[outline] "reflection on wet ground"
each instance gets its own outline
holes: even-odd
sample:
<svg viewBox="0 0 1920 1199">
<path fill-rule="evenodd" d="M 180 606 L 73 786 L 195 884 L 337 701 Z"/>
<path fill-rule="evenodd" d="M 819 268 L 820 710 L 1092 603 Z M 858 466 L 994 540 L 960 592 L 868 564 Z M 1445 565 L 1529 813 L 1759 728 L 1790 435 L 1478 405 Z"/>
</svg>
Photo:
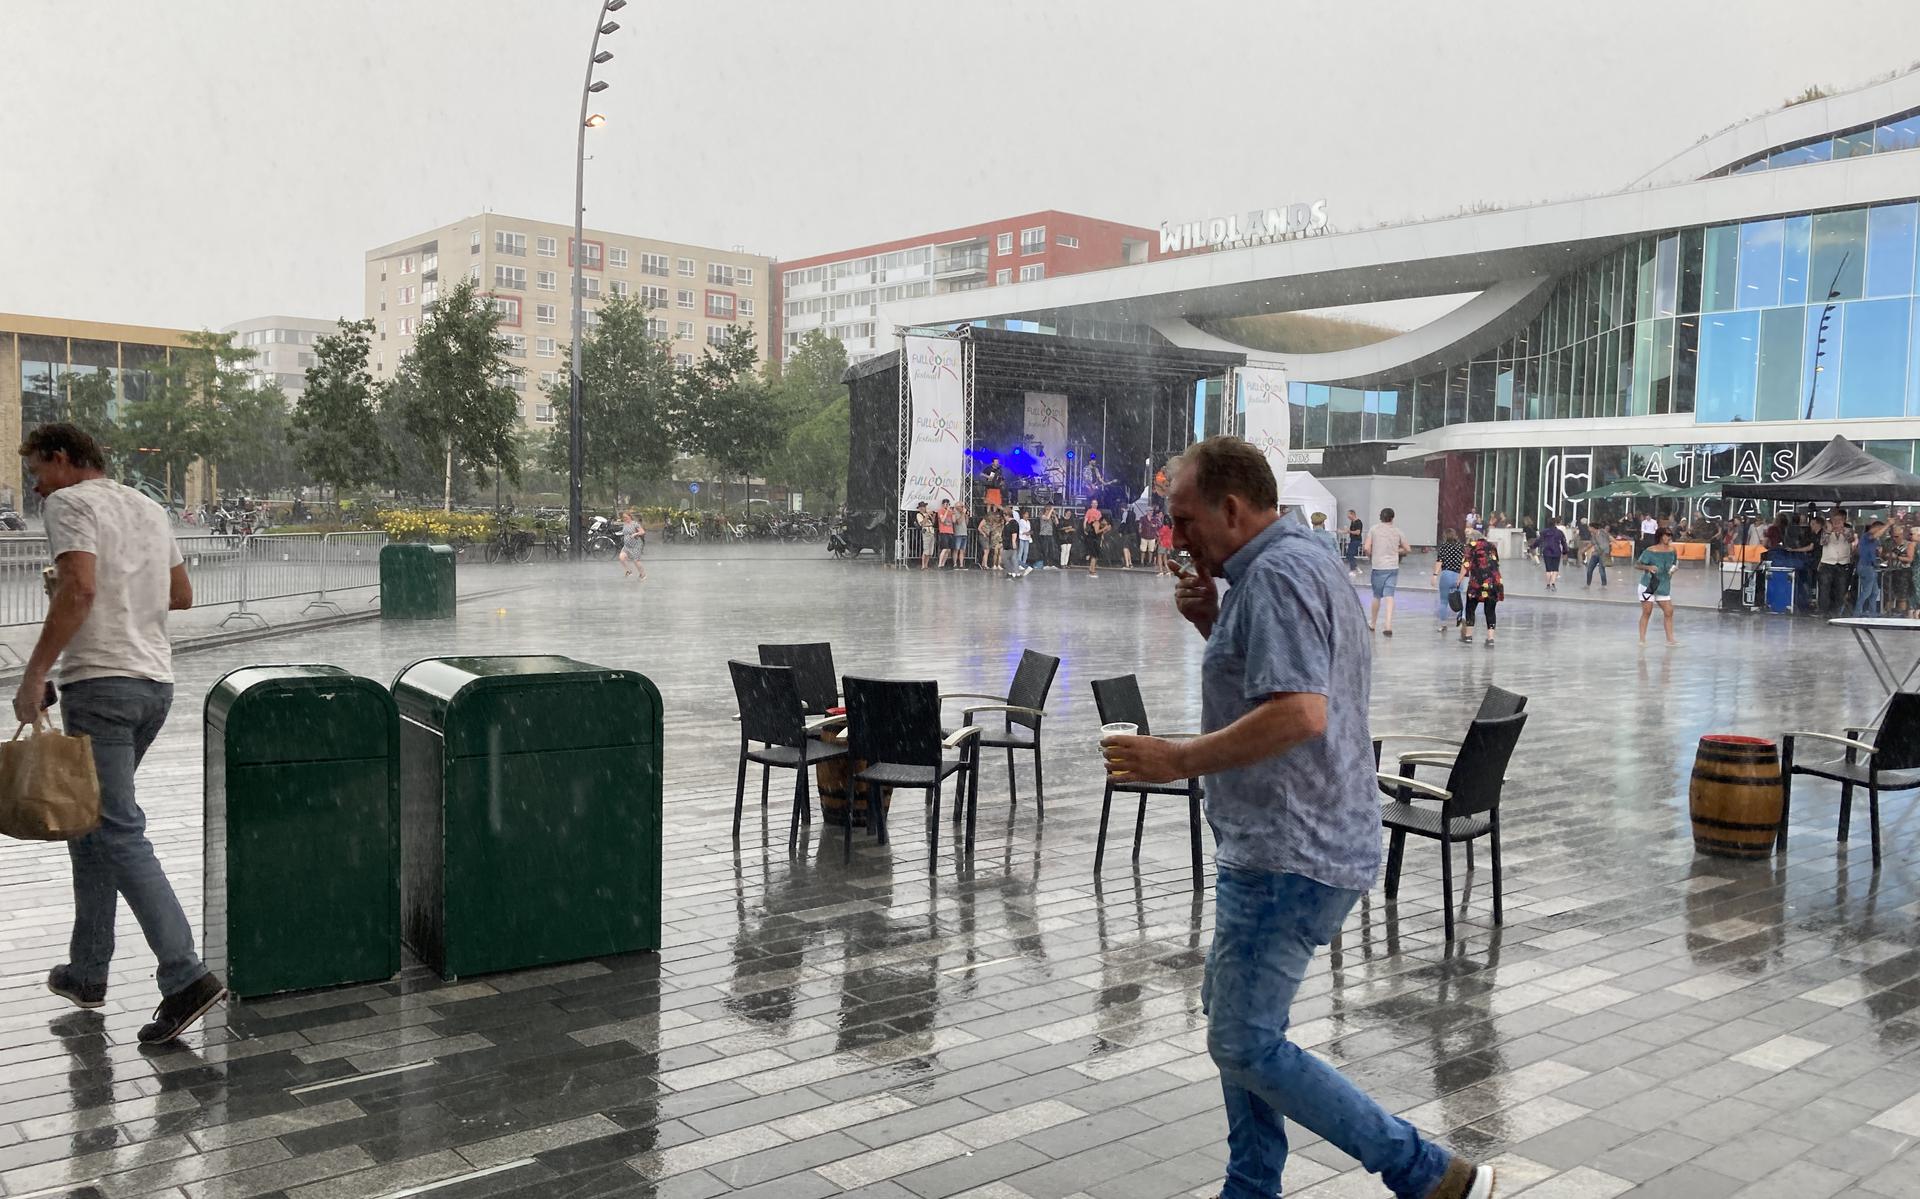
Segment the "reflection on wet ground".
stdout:
<svg viewBox="0 0 1920 1199">
<path fill-rule="evenodd" d="M 666 951 L 444 983 L 415 968 L 391 983 L 249 1003 L 218 1016 L 182 1050 L 142 1053 L 132 1035 L 150 1006 L 152 961 L 128 919 L 106 1011 L 74 1014 L 42 989 L 45 969 L 62 958 L 69 914 L 65 854 L 58 846 L 0 845 L 0 1195 L 362 1197 L 432 1186 L 433 1196 L 717 1195 L 1144 1199 L 1213 1191 L 1226 1131 L 1197 1003 L 1212 901 L 1190 890 L 1184 801 L 1153 805 L 1138 868 L 1118 851 L 1091 874 L 1100 799 L 1090 679 L 1137 670 L 1150 706 L 1170 728 L 1196 724 L 1199 644 L 1171 615 L 1164 582 L 1143 574 L 942 577 L 774 553 L 660 560 L 644 586 L 529 567 L 526 592 L 465 607 L 454 626 L 364 625 L 183 657 L 179 709 L 140 779 L 160 851 L 197 920 L 200 904 L 200 700 L 219 673 L 249 661 L 329 661 L 381 679 L 431 653 L 557 652 L 649 673 L 668 703 Z M 1442 937 L 1437 852 L 1412 843 L 1398 902 L 1371 893 L 1299 991 L 1293 1033 L 1425 1129 L 1507 1166 L 1504 1195 L 1920 1194 L 1920 811 L 1907 796 L 1885 801 L 1886 863 L 1872 872 L 1864 836 L 1837 846 L 1835 794 L 1803 783 L 1788 856 L 1753 864 L 1693 855 L 1684 798 L 1694 742 L 1702 732 L 1833 728 L 1869 714 L 1879 699 L 1850 639 L 1827 628 L 1683 614 L 1680 649 L 1635 647 L 1630 609 L 1521 600 L 1503 606 L 1499 647 L 1457 645 L 1404 605 L 1397 638 L 1376 647 L 1376 727 L 1442 733 L 1459 728 L 1489 681 L 1533 698 L 1505 803 L 1506 922 L 1492 926 L 1483 855 L 1452 947 Z M 785 792 L 729 839 L 737 735 L 725 659 L 785 639 L 831 639 L 842 670 L 998 691 L 1025 645 L 1062 656 L 1048 719 L 1047 818 L 1036 822 L 1025 764 L 1017 806 L 996 769 L 983 775 L 977 853 L 957 860 L 948 836 L 929 867 L 920 821 L 897 802 L 888 849 L 858 839 L 851 865 L 815 825 L 789 857 Z M 1346 1159 L 1302 1132 L 1288 1170 L 1288 1194 L 1380 1194 Z"/>
</svg>

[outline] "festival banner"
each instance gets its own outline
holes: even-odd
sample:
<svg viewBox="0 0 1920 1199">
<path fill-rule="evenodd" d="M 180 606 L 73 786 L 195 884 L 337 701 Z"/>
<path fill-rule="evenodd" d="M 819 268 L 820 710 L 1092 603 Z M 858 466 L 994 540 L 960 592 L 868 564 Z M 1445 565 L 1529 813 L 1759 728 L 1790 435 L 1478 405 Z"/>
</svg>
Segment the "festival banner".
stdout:
<svg viewBox="0 0 1920 1199">
<path fill-rule="evenodd" d="M 1284 480 L 1287 471 L 1290 429 L 1287 377 L 1284 369 L 1248 366 L 1236 368 L 1234 374 L 1238 392 L 1236 405 L 1242 413 L 1242 437 L 1264 453 L 1277 480 Z"/>
<path fill-rule="evenodd" d="M 1025 392 L 1024 446 L 1052 488 L 1064 491 L 1066 484 L 1067 425 L 1070 400 L 1067 395 L 1053 393 Z"/>
<path fill-rule="evenodd" d="M 963 499 L 964 395 L 962 376 L 963 342 L 954 338 L 909 336 L 904 339 L 911 407 L 906 482 L 899 501 L 902 511 L 910 511 L 923 501 L 936 508 L 942 500 L 957 502 Z"/>
</svg>

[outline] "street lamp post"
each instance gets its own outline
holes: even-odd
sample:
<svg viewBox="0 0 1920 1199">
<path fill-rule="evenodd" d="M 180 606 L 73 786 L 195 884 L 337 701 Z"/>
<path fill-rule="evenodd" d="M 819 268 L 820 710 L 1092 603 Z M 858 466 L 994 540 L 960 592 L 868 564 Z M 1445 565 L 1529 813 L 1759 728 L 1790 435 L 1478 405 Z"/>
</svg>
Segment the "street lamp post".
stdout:
<svg viewBox="0 0 1920 1199">
<path fill-rule="evenodd" d="M 594 68 L 612 58 L 612 52 L 599 50 L 600 37 L 617 32 L 619 24 L 606 18 L 626 6 L 627 0 L 603 0 L 596 22 L 583 87 L 577 137 L 574 235 L 570 254 L 572 261 L 572 331 L 569 418 L 569 558 L 578 562 L 583 556 L 583 456 L 582 375 L 584 308 L 583 268 L 584 264 L 584 181 L 585 135 L 588 128 L 602 125 L 605 118 L 587 113 L 591 96 L 608 88 L 607 82 L 594 80 Z"/>
</svg>

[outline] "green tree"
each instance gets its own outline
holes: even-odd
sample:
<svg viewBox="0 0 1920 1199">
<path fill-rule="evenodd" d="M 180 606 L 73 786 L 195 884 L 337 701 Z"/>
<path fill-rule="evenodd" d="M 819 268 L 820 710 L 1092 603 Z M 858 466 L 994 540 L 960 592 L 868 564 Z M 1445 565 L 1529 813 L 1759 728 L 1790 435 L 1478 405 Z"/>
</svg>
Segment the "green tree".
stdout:
<svg viewBox="0 0 1920 1199">
<path fill-rule="evenodd" d="M 390 452 L 380 430 L 372 378 L 367 368 L 374 322 L 340 320 L 337 332 L 315 339 L 315 363 L 306 370 L 306 388 L 290 420 L 290 435 L 297 465 L 311 478 L 340 490 L 362 486 L 383 477 L 390 470 Z"/>
<path fill-rule="evenodd" d="M 801 490 L 812 511 L 825 511 L 839 505 L 848 470 L 850 437 L 850 404 L 847 395 L 843 394 L 824 409 L 796 426 L 788 436 L 785 448 L 788 482 Z"/>
<path fill-rule="evenodd" d="M 726 504 L 725 483 L 730 474 L 744 478 L 765 467 L 785 441 L 788 427 L 758 366 L 754 335 L 751 327 L 734 326 L 721 346 L 705 348 L 699 362 L 678 371 L 674 425 L 681 448 L 704 457 L 722 476 L 722 508 Z"/>
<path fill-rule="evenodd" d="M 424 320 L 414 345 L 398 366 L 397 378 L 406 382 L 396 395 L 399 419 L 420 445 L 438 447 L 443 456 L 443 507 L 451 507 L 456 462 L 484 485 L 493 469 L 517 484 L 519 473 L 517 430 L 522 427 L 518 393 L 506 381 L 508 342 L 496 332 L 501 317 L 473 279 L 461 279 Z"/>
<path fill-rule="evenodd" d="M 107 450 L 110 460 L 116 460 L 123 454 L 123 433 L 116 419 L 119 404 L 113 372 L 103 371 L 68 374 L 62 380 L 67 390 L 66 418 L 90 434 Z"/>
<path fill-rule="evenodd" d="M 849 363 L 843 343 L 815 329 L 804 336 L 781 369 L 769 371 L 775 404 L 786 430 L 785 440 L 771 467 L 772 475 L 807 494 L 821 497 L 828 506 L 836 503 L 844 485 L 848 454 L 848 390 L 842 379 Z"/>
<path fill-rule="evenodd" d="M 251 386 L 229 399 L 222 411 L 221 428 L 222 439 L 217 452 L 223 487 L 237 487 L 244 491 L 266 493 L 291 485 L 297 469 L 290 433 L 290 415 L 286 396 L 277 384 Z"/>
<path fill-rule="evenodd" d="M 602 482 L 617 494 L 620 477 L 660 477 L 672 464 L 675 448 L 670 420 L 675 410 L 676 375 L 666 343 L 647 331 L 647 310 L 627 297 L 613 296 L 601 306 L 594 329 L 588 332 L 582 346 L 583 475 Z M 543 458 L 548 468 L 564 475 L 569 467 L 571 388 L 564 371 L 547 392 L 556 420 L 546 439 Z"/>
<path fill-rule="evenodd" d="M 213 494 L 212 468 L 216 455 L 233 441 L 233 419 L 256 410 L 248 398 L 253 389 L 246 368 L 254 352 L 233 344 L 231 334 L 203 330 L 185 335 L 186 345 L 171 350 L 165 363 L 152 369 L 152 381 L 143 399 L 124 405 L 122 420 L 130 450 L 145 455 L 145 469 L 164 476 L 170 489 L 183 486 L 189 467 L 198 460 L 202 468 L 203 495 Z"/>
<path fill-rule="evenodd" d="M 388 489 L 399 496 L 420 500 L 443 498 L 446 481 L 446 452 L 443 444 L 422 442 L 406 420 L 406 413 L 419 402 L 415 380 L 402 373 L 378 389 L 376 423 L 382 442 L 388 449 L 385 468 L 378 480 Z M 469 494 L 464 469 L 451 471 L 453 498 L 464 500 Z"/>
</svg>

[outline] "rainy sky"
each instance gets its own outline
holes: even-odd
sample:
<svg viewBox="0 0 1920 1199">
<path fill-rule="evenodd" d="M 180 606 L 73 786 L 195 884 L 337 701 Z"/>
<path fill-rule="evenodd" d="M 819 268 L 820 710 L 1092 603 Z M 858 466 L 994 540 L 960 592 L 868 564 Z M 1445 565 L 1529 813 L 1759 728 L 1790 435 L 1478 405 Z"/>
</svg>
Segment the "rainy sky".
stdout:
<svg viewBox="0 0 1920 1199">
<path fill-rule="evenodd" d="M 603 228 L 795 257 L 1051 207 L 1150 226 L 1324 196 L 1335 229 L 1446 213 L 1476 202 L 1517 204 L 1615 189 L 1704 135 L 1770 108 L 1811 85 L 1848 88 L 1920 59 L 1920 5 L 1910 0 L 1610 0 L 1294 3 L 1205 0 L 974 0 L 945 6 L 876 0 L 632 1 L 620 15 L 598 108 L 609 123 L 589 136 L 588 222 Z M 0 276 L 0 310 L 197 328 L 264 314 L 359 315 L 366 249 L 484 209 L 562 221 L 569 219 L 579 89 L 597 0 L 1 0 L 0 231 L 10 249 Z"/>
</svg>

